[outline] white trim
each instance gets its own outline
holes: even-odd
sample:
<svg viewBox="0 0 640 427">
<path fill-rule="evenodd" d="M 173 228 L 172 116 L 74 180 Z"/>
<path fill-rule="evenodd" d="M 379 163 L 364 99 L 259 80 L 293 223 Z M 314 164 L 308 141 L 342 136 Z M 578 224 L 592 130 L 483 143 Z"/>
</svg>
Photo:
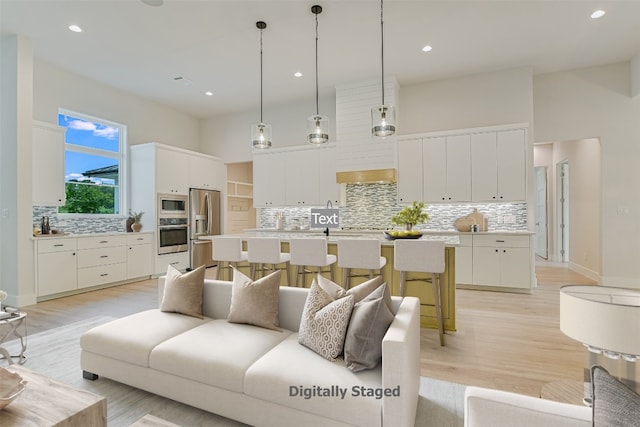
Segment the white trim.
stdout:
<svg viewBox="0 0 640 427">
<path fill-rule="evenodd" d="M 516 123 L 512 124 L 508 124 L 491 126 L 471 128 L 460 129 L 441 131 L 413 134 L 399 135 L 397 136 L 398 142 L 409 139 L 428 138 L 447 136 L 494 132 L 521 129 L 528 129 L 530 125 L 527 123 Z"/>
<path fill-rule="evenodd" d="M 576 263 L 569 260 L 568 264 L 568 268 L 590 279 L 600 283 L 602 279 L 598 272 L 594 271 Z"/>
</svg>

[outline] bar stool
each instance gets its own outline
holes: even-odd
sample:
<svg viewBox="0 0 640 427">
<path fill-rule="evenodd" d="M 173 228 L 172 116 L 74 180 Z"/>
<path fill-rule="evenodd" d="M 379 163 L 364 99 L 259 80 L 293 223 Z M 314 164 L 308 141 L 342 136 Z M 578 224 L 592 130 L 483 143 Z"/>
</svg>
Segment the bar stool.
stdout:
<svg viewBox="0 0 640 427">
<path fill-rule="evenodd" d="M 384 280 L 383 269 L 387 262 L 386 258 L 380 255 L 381 247 L 379 239 L 358 239 L 340 238 L 337 240 L 338 254 L 338 266 L 343 269 L 342 282 L 345 289 L 350 289 L 350 279 L 354 277 L 367 277 L 367 275 L 361 274 L 351 274 L 351 269 L 362 269 L 369 270 L 368 278 L 373 278 L 374 274 L 374 270 L 378 270 Z"/>
<path fill-rule="evenodd" d="M 290 254 L 281 252 L 281 243 L 279 238 L 269 237 L 255 237 L 247 239 L 248 259 L 250 266 L 250 277 L 255 280 L 256 267 L 258 267 L 263 278 L 265 269 L 263 264 L 271 264 L 271 271 L 275 271 L 278 264 L 285 264 L 285 268 L 287 277 L 287 285 L 290 286 Z"/>
<path fill-rule="evenodd" d="M 429 279 L 406 279 L 406 272 L 423 272 L 432 274 L 431 281 L 432 285 L 440 338 L 440 345 L 444 345 L 444 322 L 442 310 L 442 294 L 441 275 L 445 269 L 445 256 L 444 242 L 435 240 L 421 240 L 423 239 L 409 240 L 398 239 L 394 241 L 394 269 L 400 272 L 400 290 L 401 296 L 405 296 L 405 287 L 407 281 L 421 280 L 419 281 L 429 282 Z"/>
<path fill-rule="evenodd" d="M 222 264 L 226 262 L 226 269 L 231 265 L 237 268 L 239 263 L 237 262 L 248 261 L 248 254 L 246 251 L 242 251 L 242 241 L 240 237 L 216 236 L 212 238 L 212 259 L 219 262 L 216 271 L 215 279 L 219 279 L 221 275 Z M 231 274 L 229 271 L 229 280 L 232 280 Z"/>
<path fill-rule="evenodd" d="M 290 265 L 296 266 L 294 286 L 298 287 L 298 278 L 300 274 L 300 269 L 302 266 L 303 284 L 305 288 L 306 271 L 306 267 L 317 267 L 317 271 L 320 275 L 324 268 L 328 266 L 331 280 L 334 280 L 333 264 L 337 261 L 336 255 L 328 254 L 327 241 L 325 238 L 294 238 L 290 240 Z"/>
</svg>

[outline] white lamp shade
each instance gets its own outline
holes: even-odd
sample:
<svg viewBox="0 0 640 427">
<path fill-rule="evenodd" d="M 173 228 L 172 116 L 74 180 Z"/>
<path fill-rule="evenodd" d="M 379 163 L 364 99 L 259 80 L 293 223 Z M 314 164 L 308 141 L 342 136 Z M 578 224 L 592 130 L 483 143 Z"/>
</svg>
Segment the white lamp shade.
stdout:
<svg viewBox="0 0 640 427">
<path fill-rule="evenodd" d="M 313 115 L 308 118 L 307 123 L 307 141 L 312 144 L 322 144 L 328 142 L 329 138 L 328 131 L 328 120 L 326 116 L 320 115 Z"/>
<path fill-rule="evenodd" d="M 252 144 L 253 148 L 259 149 L 263 149 L 270 148 L 272 144 L 271 131 L 271 125 L 263 123 L 253 124 L 251 132 L 252 140 Z"/>
<path fill-rule="evenodd" d="M 560 288 L 560 329 L 566 335 L 588 346 L 628 355 L 640 355 L 640 292 L 635 290 L 600 286 L 571 285 Z"/>
<path fill-rule="evenodd" d="M 396 129 L 395 107 L 382 104 L 371 109 L 372 129 L 372 136 L 383 138 L 394 134 Z"/>
</svg>

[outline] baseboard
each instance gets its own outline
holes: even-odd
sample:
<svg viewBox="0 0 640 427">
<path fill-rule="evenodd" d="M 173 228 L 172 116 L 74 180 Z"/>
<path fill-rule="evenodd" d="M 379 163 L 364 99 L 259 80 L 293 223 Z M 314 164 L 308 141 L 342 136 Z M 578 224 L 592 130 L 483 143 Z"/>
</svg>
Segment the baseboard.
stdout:
<svg viewBox="0 0 640 427">
<path fill-rule="evenodd" d="M 598 283 L 602 283 L 602 278 L 600 274 L 594 271 L 573 262 L 569 261 L 568 264 L 568 268 L 588 278 L 597 282 Z"/>
</svg>

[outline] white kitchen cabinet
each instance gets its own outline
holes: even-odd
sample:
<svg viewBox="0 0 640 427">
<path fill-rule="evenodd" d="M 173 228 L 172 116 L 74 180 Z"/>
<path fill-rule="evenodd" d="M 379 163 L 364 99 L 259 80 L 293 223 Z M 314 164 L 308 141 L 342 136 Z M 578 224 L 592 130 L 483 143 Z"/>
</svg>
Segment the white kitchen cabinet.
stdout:
<svg viewBox="0 0 640 427">
<path fill-rule="evenodd" d="M 32 130 L 32 201 L 33 205 L 61 206 L 66 203 L 65 186 L 65 128 L 34 120 Z"/>
<path fill-rule="evenodd" d="M 276 207 L 285 205 L 285 168 L 289 166 L 285 162 L 285 157 L 280 153 L 262 153 L 253 155 L 254 207 Z"/>
<path fill-rule="evenodd" d="M 338 207 L 341 203 L 341 191 L 340 184 L 336 183 L 337 161 L 337 149 L 336 145 L 329 145 L 318 148 L 319 160 L 319 199 L 322 205 L 326 205 L 329 200 L 331 201 L 333 207 Z"/>
<path fill-rule="evenodd" d="M 299 207 L 308 206 L 316 206 L 320 203 L 319 198 L 319 153 L 317 149 L 308 149 L 304 150 L 297 150 L 275 154 L 275 156 L 284 156 L 285 170 L 285 204 L 289 206 L 295 206 Z"/>
<path fill-rule="evenodd" d="M 152 262 L 153 246 L 153 234 L 149 233 L 129 233 L 127 236 L 127 279 L 133 279 L 151 275 L 153 272 Z"/>
<path fill-rule="evenodd" d="M 218 181 L 219 176 L 218 172 L 223 166 L 220 161 L 207 157 L 195 155 L 189 155 L 188 158 L 189 165 L 188 170 L 188 186 L 191 188 L 196 188 L 214 190 L 220 190 L 222 183 Z"/>
<path fill-rule="evenodd" d="M 481 133 L 472 135 L 471 145 L 472 159 L 472 187 L 473 201 L 478 202 L 505 201 L 521 201 L 526 199 L 526 192 L 525 133 L 523 129 Z"/>
<path fill-rule="evenodd" d="M 185 153 L 164 148 L 158 147 L 156 151 L 156 164 L 155 171 L 156 193 L 171 193 L 187 195 L 189 190 L 189 155 Z"/>
<path fill-rule="evenodd" d="M 428 202 L 467 202 L 471 200 L 471 168 L 470 135 L 453 135 L 445 137 L 425 138 L 423 142 L 422 158 L 423 166 L 423 201 Z"/>
<path fill-rule="evenodd" d="M 37 271 L 37 295 L 40 296 L 60 293 L 75 290 L 77 288 L 76 239 L 67 239 L 42 237 L 36 241 Z"/>
<path fill-rule="evenodd" d="M 126 251 L 126 236 L 122 235 L 115 235 L 111 236 L 99 236 L 77 237 L 77 252 L 78 256 L 77 261 L 78 274 L 77 287 L 80 289 L 110 283 L 122 281 L 126 279 L 127 252 Z"/>
<path fill-rule="evenodd" d="M 160 255 L 156 257 L 156 263 L 155 268 L 156 274 L 164 275 L 167 271 L 168 265 L 171 265 L 180 271 L 184 271 L 190 267 L 190 258 L 188 252 L 181 252 L 183 253 L 173 254 Z"/>
<path fill-rule="evenodd" d="M 418 201 L 423 200 L 423 143 L 422 139 L 409 140 L 399 141 L 397 145 L 398 177 L 397 189 L 398 193 L 398 204 L 403 205 L 410 204 L 414 201 Z M 431 184 L 431 179 L 428 184 Z"/>
<path fill-rule="evenodd" d="M 455 249 L 455 273 L 456 283 L 465 284 L 473 284 L 473 237 L 470 235 L 459 235 L 459 244 Z"/>
<path fill-rule="evenodd" d="M 532 288 L 532 241 L 530 235 L 517 235 L 513 236 L 497 234 L 473 235 L 473 284 L 478 285 L 512 288 Z"/>
</svg>

